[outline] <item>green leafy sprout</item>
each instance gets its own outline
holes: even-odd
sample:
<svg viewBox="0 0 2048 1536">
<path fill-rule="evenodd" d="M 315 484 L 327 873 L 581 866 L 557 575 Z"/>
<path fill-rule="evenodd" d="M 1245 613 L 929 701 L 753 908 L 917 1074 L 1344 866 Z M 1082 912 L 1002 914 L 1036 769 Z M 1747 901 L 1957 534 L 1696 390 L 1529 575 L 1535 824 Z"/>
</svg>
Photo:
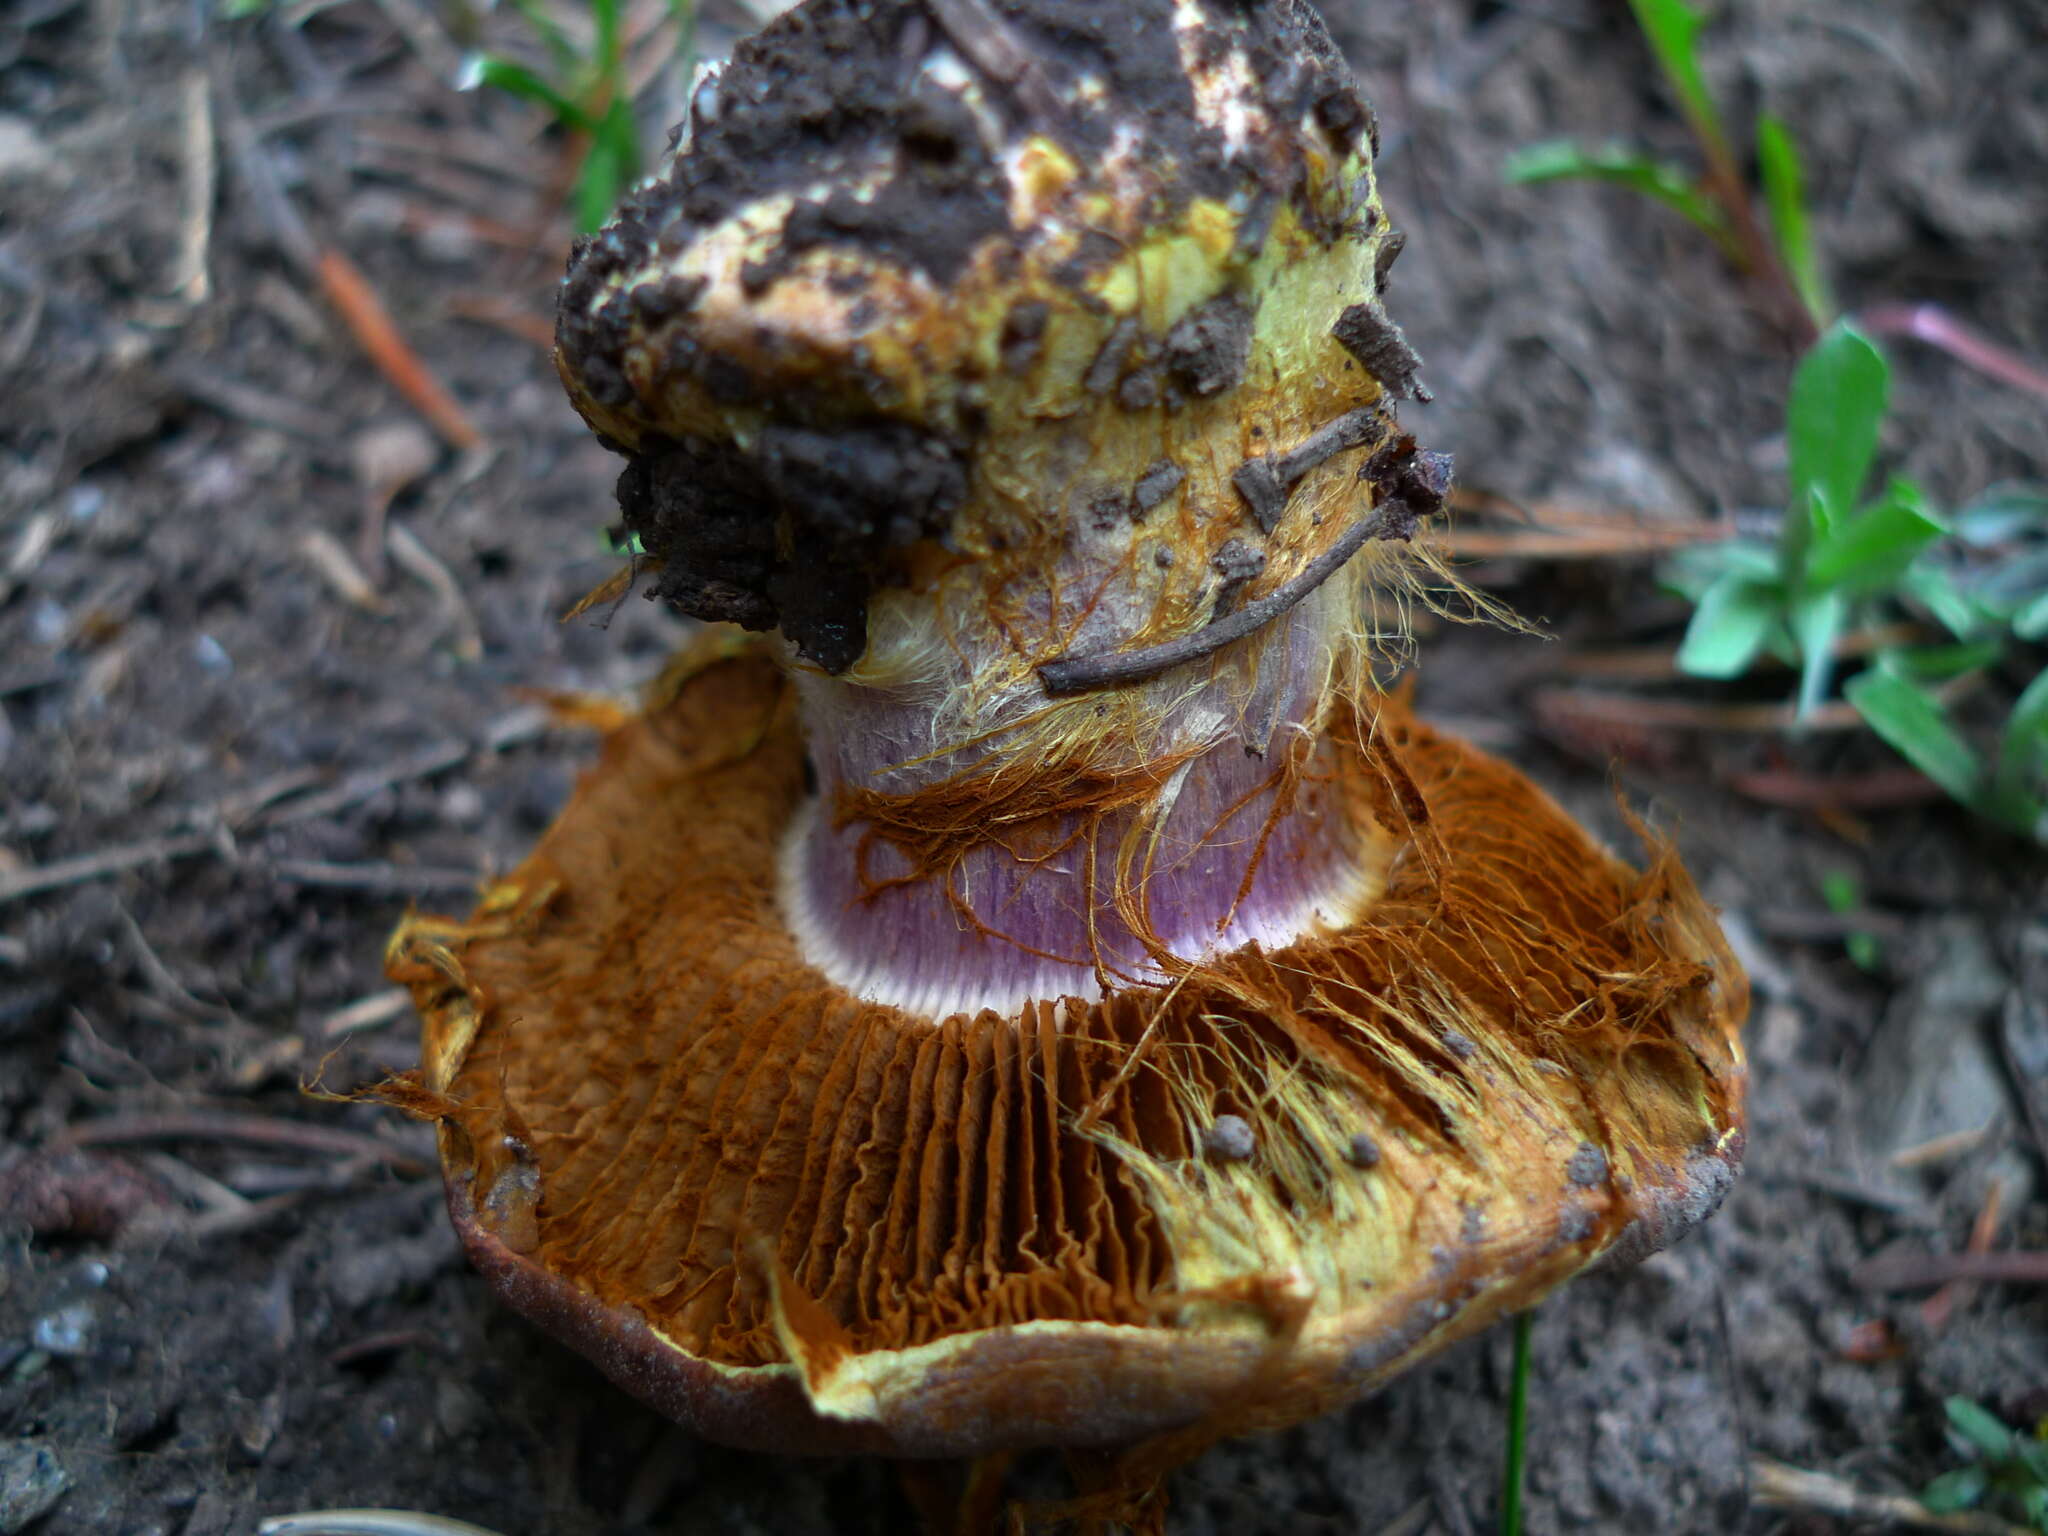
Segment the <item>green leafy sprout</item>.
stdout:
<svg viewBox="0 0 2048 1536">
<path fill-rule="evenodd" d="M 1840 692 L 1873 731 L 1957 801 L 2007 829 L 2048 844 L 2048 669 L 2039 669 L 2011 708 L 1992 752 L 1981 752 L 1956 719 L 1952 704 L 2022 646 L 2048 638 L 2048 489 L 2019 485 L 1997 488 L 1950 518 L 1937 511 L 1918 483 L 1894 475 L 1873 495 L 1865 494 L 1887 405 L 1888 369 L 1882 354 L 1852 327 L 1837 322 L 1809 351 L 1795 370 L 1788 409 L 1789 500 L 1776 543 L 1740 538 L 1684 550 L 1665 564 L 1661 579 L 1695 606 L 1677 658 L 1680 671 L 1702 678 L 1735 679 L 1767 652 L 1798 668 L 1797 711 L 1805 718 L 1830 695 L 1839 640 L 1849 633 L 1900 616 L 1927 622 L 1945 637 L 1938 643 L 1883 646 Z"/>
<path fill-rule="evenodd" d="M 1951 1439 L 1976 1459 L 1936 1478 L 1922 1491 L 1920 1502 L 1934 1514 L 1956 1514 L 1981 1508 L 2001 1506 L 2021 1516 L 2035 1531 L 2048 1532 L 2048 1443 L 2042 1438 L 2040 1425 L 2032 1435 L 2010 1428 L 1997 1415 L 1970 1399 L 1957 1396 L 1946 1399 L 1945 1410 Z"/>
<path fill-rule="evenodd" d="M 587 233 L 601 226 L 641 173 L 642 160 L 627 69 L 623 0 L 589 0 L 589 40 L 580 43 L 551 13 L 544 0 L 510 0 L 548 59 L 544 70 L 497 52 L 479 51 L 467 56 L 457 83 L 462 89 L 494 88 L 543 108 L 582 145 L 582 158 L 569 196 L 578 230 Z M 695 0 L 668 0 L 668 11 L 677 28 L 673 68 L 687 73 L 694 50 Z"/>
<path fill-rule="evenodd" d="M 1869 478 L 1887 408 L 1889 368 L 1884 355 L 1859 330 L 1839 321 L 1814 243 L 1798 150 L 1783 123 L 1767 112 L 1757 120 L 1754 143 L 1769 231 L 1756 220 L 1723 117 L 1698 64 L 1702 13 L 1684 0 L 1630 0 L 1631 9 L 1698 143 L 1704 167 L 1696 169 L 1622 146 L 1587 150 L 1566 140 L 1534 144 L 1511 157 L 1505 175 L 1516 184 L 1584 178 L 1625 186 L 1674 210 L 1707 233 L 1737 265 L 1772 284 L 1811 341 L 1793 376 L 1787 415 L 1789 499 L 1776 543 L 1740 538 L 1688 550 L 1666 563 L 1663 581 L 1695 605 L 1677 662 L 1687 675 L 1719 679 L 1741 677 L 1766 652 L 1798 668 L 1797 713 L 1804 720 L 1830 695 L 1839 640 L 1875 618 L 1926 617 L 1947 634 L 1946 644 L 1885 647 L 1840 690 L 1868 726 L 1950 796 L 2001 826 L 2048 844 L 2048 669 L 2023 688 L 1990 752 L 1982 751 L 1958 725 L 1951 703 L 2022 645 L 2048 639 L 2048 491 L 2024 486 L 1998 488 L 1946 519 L 1914 481 L 1894 476 L 1871 496 Z"/>
<path fill-rule="evenodd" d="M 1669 207 L 1708 234 L 1738 268 L 1756 275 L 1777 290 L 1805 336 L 1817 335 L 1833 318 L 1834 308 L 1813 244 L 1804 194 L 1804 176 L 1796 145 L 1782 122 L 1768 113 L 1759 116 L 1755 133 L 1758 170 L 1769 220 L 1768 235 L 1757 221 L 1724 119 L 1699 67 L 1697 43 L 1704 16 L 1685 0 L 1630 0 L 1630 5 L 1700 149 L 1704 165 L 1699 170 L 1628 146 L 1585 148 L 1569 140 L 1551 140 L 1526 147 L 1510 156 L 1504 171 L 1510 184 L 1531 184 L 1570 179 L 1603 181 L 1628 187 Z"/>
</svg>

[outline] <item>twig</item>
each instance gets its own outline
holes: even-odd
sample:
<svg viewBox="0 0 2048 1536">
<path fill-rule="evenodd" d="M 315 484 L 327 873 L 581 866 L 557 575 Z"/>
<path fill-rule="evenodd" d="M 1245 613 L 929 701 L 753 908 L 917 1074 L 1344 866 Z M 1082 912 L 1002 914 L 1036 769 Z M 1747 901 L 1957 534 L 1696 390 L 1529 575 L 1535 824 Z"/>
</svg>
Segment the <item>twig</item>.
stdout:
<svg viewBox="0 0 2048 1536">
<path fill-rule="evenodd" d="M 361 610 L 380 615 L 388 613 L 389 608 L 361 567 L 337 538 L 323 529 L 314 529 L 303 534 L 298 543 L 299 550 L 322 578 L 344 601 Z"/>
<path fill-rule="evenodd" d="M 308 860 L 282 859 L 267 865 L 269 872 L 291 884 L 375 893 L 410 894 L 456 890 L 473 891 L 482 879 L 477 871 L 451 868 L 416 868 L 384 863 L 361 863 L 347 864 Z"/>
<path fill-rule="evenodd" d="M 1981 1127 L 1948 1133 L 1896 1151 L 1886 1161 L 1895 1170 L 1910 1171 L 1942 1164 L 1973 1151 L 1984 1143 L 2000 1123 L 1995 1118 Z"/>
<path fill-rule="evenodd" d="M 203 1241 L 235 1236 L 262 1226 L 277 1217 L 286 1214 L 305 1202 L 307 1195 L 305 1191 L 293 1191 L 250 1201 L 240 1210 L 209 1211 L 173 1229 L 173 1235 L 188 1241 Z"/>
<path fill-rule="evenodd" d="M 307 771 L 293 769 L 240 796 L 225 799 L 212 809 L 213 829 L 155 838 L 10 872 L 0 872 L 0 907 L 22 898 L 102 878 L 137 867 L 213 851 L 232 857 L 232 845 L 224 842 L 225 831 L 257 818 L 266 827 L 287 826 L 329 815 L 367 799 L 392 785 L 433 776 L 466 760 L 477 748 L 461 741 L 434 746 L 388 765 L 353 773 L 327 792 L 307 796 L 265 814 L 268 804 L 308 783 Z M 533 735 L 528 712 L 516 711 L 491 725 L 482 748 L 495 751 Z M 421 888 L 443 890 L 476 883 L 473 872 L 417 871 L 407 878 L 430 882 Z"/>
<path fill-rule="evenodd" d="M 321 243 L 291 202 L 246 117 L 234 107 L 232 95 L 222 91 L 222 129 L 242 180 L 282 252 L 306 275 L 318 283 L 371 361 L 448 442 L 464 450 L 480 446 L 484 437 L 408 345 L 368 281 L 342 253 Z"/>
<path fill-rule="evenodd" d="M 1028 48 L 1024 46 L 1001 16 L 983 0 L 925 0 L 925 7 L 952 45 L 979 70 L 1014 91 L 1019 101 L 1038 119 L 1050 124 L 1062 116 L 1060 97 Z"/>
<path fill-rule="evenodd" d="M 2048 1284 L 2048 1250 L 2006 1250 L 1997 1252 L 1920 1255 L 1892 1255 L 1873 1259 L 1858 1267 L 1851 1275 L 1852 1283 L 1862 1289 L 1892 1291 L 1929 1288 L 1960 1279 L 2020 1284 Z"/>
<path fill-rule="evenodd" d="M 381 1026 L 403 1015 L 412 1003 L 411 993 L 404 988 L 391 988 L 364 997 L 330 1014 L 321 1022 L 320 1033 L 324 1038 L 334 1039 Z"/>
<path fill-rule="evenodd" d="M 270 428 L 315 444 L 331 445 L 335 435 L 334 420 L 288 398 L 219 374 L 194 358 L 169 359 L 163 373 L 185 396 L 231 418 Z"/>
<path fill-rule="evenodd" d="M 233 1011 L 225 1005 L 208 1005 L 196 997 L 178 981 L 150 944 L 140 925 L 125 904 L 117 904 L 117 914 L 128 937 L 136 960 L 151 988 L 158 998 L 188 1019 L 233 1018 Z"/>
<path fill-rule="evenodd" d="M 1979 1511 L 1939 1513 L 1906 1496 L 1868 1492 L 1832 1475 L 1796 1468 L 1765 1457 L 1752 1457 L 1753 1502 L 1764 1507 L 1830 1516 L 1838 1519 L 1902 1524 L 1921 1530 L 1953 1533 L 1957 1536 L 2033 1536 L 2030 1530 Z"/>
<path fill-rule="evenodd" d="M 1751 799 L 1770 805 L 1817 812 L 1888 809 L 1945 800 L 1946 792 L 1916 769 L 1903 767 L 1876 769 L 1861 774 L 1815 775 L 1788 769 L 1768 769 L 1723 772 L 1720 779 L 1726 786 Z"/>
<path fill-rule="evenodd" d="M 465 742 L 453 741 L 430 747 L 385 765 L 351 773 L 332 789 L 291 802 L 263 819 L 267 826 L 284 826 L 324 817 L 367 799 L 392 786 L 434 776 L 465 761 L 474 750 Z"/>
<path fill-rule="evenodd" d="M 138 1159 L 171 1188 L 201 1205 L 207 1214 L 224 1213 L 246 1214 L 252 1202 L 238 1191 L 174 1156 L 160 1152 L 146 1152 Z"/>
<path fill-rule="evenodd" d="M 204 303 L 209 291 L 208 260 L 218 173 L 209 79 L 203 69 L 188 70 L 182 81 L 182 133 L 180 170 L 182 211 L 177 257 L 172 271 L 171 290 L 174 297 L 189 305 Z"/>
<path fill-rule="evenodd" d="M 195 854 L 212 846 L 211 838 L 201 834 L 154 838 L 0 875 L 0 906 L 25 897 L 95 880 L 126 870 Z"/>
<path fill-rule="evenodd" d="M 1796 727 L 1808 731 L 1841 731 L 1861 728 L 1863 718 L 1846 701 L 1830 701 L 1812 710 L 1801 720 L 1794 705 L 1787 703 L 1708 703 L 1577 689 L 1545 689 L 1538 692 L 1533 703 L 1539 716 L 1551 714 L 1568 723 L 1633 729 L 1648 728 L 1740 733 L 1788 731 Z"/>
<path fill-rule="evenodd" d="M 445 564 L 403 524 L 393 523 L 388 526 L 386 541 L 390 554 L 399 565 L 434 592 L 455 635 L 454 645 L 457 656 L 466 663 L 481 659 L 483 648 L 478 623 L 457 582 Z"/>
<path fill-rule="evenodd" d="M 382 302 L 363 274 L 337 248 L 321 249 L 315 260 L 315 273 L 323 289 L 374 364 L 450 445 L 466 451 L 483 445 L 483 435 L 403 338 Z"/>
<path fill-rule="evenodd" d="M 1967 1304 L 1977 1289 L 1973 1282 L 1958 1278 L 1948 1282 L 1921 1305 L 1922 1324 L 1930 1334 L 1938 1333 L 1945 1327 L 1957 1309 Z M 1981 1255 L 1989 1252 L 1996 1237 L 2003 1202 L 2004 1186 L 2002 1179 L 1992 1178 L 1983 1205 L 1974 1222 L 1965 1250 L 1966 1254 Z"/>
<path fill-rule="evenodd" d="M 1047 693 L 1058 696 L 1135 683 L 1206 656 L 1253 633 L 1285 613 L 1332 576 L 1372 538 L 1389 537 L 1412 516 L 1404 503 L 1394 502 L 1355 522 L 1339 539 L 1291 579 L 1233 613 L 1181 638 L 1136 650 L 1057 659 L 1036 669 Z"/>
<path fill-rule="evenodd" d="M 331 1350 L 326 1357 L 327 1365 L 341 1367 L 374 1356 L 414 1347 L 441 1353 L 441 1342 L 434 1334 L 423 1328 L 404 1328 L 379 1331 L 358 1337 Z"/>
<path fill-rule="evenodd" d="M 284 770 L 261 781 L 247 789 L 223 797 L 214 809 L 219 821 L 232 830 L 239 830 L 278 802 L 327 781 L 329 774 L 321 769 L 311 766 Z"/>
<path fill-rule="evenodd" d="M 1689 523 L 1640 526 L 1578 532 L 1535 529 L 1495 531 L 1448 528 L 1424 536 L 1425 545 L 1457 559 L 1521 558 L 1530 559 L 1600 559 L 1655 554 L 1682 547 L 1725 541 L 1731 532 L 1720 524 Z"/>
<path fill-rule="evenodd" d="M 110 1145 L 172 1140 L 229 1141 L 368 1160 L 402 1172 L 424 1171 L 416 1153 L 364 1134 L 333 1127 L 281 1119 L 197 1111 L 110 1117 L 73 1123 L 54 1139 L 58 1147 Z"/>
<path fill-rule="evenodd" d="M 1649 682 L 1675 680 L 1686 676 L 1677 668 L 1677 647 L 1668 644 L 1570 651 L 1561 656 L 1557 670 L 1571 676 L 1616 681 Z M 1891 648 L 1929 642 L 1935 633 L 1927 627 L 1909 621 L 1854 630 L 1837 637 L 1829 653 L 1838 658 L 1861 657 Z M 1751 672 L 1795 670 L 1792 664 L 1766 652 L 1752 662 Z"/>
<path fill-rule="evenodd" d="M 2048 400 L 2048 374 L 2018 355 L 1965 326 L 1937 304 L 1921 303 L 1880 305 L 1864 311 L 1855 318 L 1862 327 L 1876 334 L 1905 337 L 1927 343 L 1999 383 Z"/>
</svg>

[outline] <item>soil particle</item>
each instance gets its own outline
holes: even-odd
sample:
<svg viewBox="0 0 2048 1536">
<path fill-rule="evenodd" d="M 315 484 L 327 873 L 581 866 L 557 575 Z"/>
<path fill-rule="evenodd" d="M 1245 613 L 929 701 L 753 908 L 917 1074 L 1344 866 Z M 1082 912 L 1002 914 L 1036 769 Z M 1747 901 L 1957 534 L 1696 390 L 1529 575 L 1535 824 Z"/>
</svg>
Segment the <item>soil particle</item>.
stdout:
<svg viewBox="0 0 2048 1536">
<path fill-rule="evenodd" d="M 1221 1114 L 1203 1132 L 1202 1140 L 1204 1151 L 1212 1160 L 1229 1163 L 1248 1161 L 1255 1155 L 1257 1144 L 1255 1132 L 1244 1118 L 1231 1114 Z"/>
<path fill-rule="evenodd" d="M 617 482 L 623 523 L 663 565 L 652 590 L 684 614 L 758 630 L 780 627 L 802 655 L 834 673 L 846 669 L 865 648 L 867 593 L 893 553 L 943 530 L 966 493 L 964 457 L 937 437 L 898 423 L 823 432 L 774 425 L 762 430 L 752 452 L 698 438 L 665 444 L 636 456 Z"/>
<path fill-rule="evenodd" d="M 1281 479 L 1270 456 L 1259 456 L 1247 460 L 1232 473 L 1232 484 L 1244 501 L 1262 532 L 1271 534 L 1286 511 L 1288 487 Z"/>
<path fill-rule="evenodd" d="M 1028 300 L 1013 304 L 1006 316 L 999 349 L 1002 366 L 1007 373 L 1017 375 L 1027 372 L 1042 350 L 1044 331 L 1050 315 L 1050 305 L 1041 300 Z"/>
<path fill-rule="evenodd" d="M 71 1484 L 70 1476 L 56 1454 L 47 1446 L 26 1440 L 0 1445 L 0 1536 L 16 1536 L 51 1512 L 64 1497 Z"/>
<path fill-rule="evenodd" d="M 1361 1132 L 1353 1135 L 1346 1145 L 1345 1152 L 1346 1161 L 1356 1168 L 1366 1170 L 1377 1166 L 1381 1160 L 1382 1154 L 1377 1141 L 1369 1135 Z"/>
<path fill-rule="evenodd" d="M 1214 616 L 1220 618 L 1231 611 L 1242 588 L 1263 573 L 1267 563 L 1265 554 L 1243 540 L 1231 538 L 1212 556 L 1211 565 L 1221 579 L 1215 601 Z"/>
<path fill-rule="evenodd" d="M 1224 294 L 1196 307 L 1174 324 L 1168 332 L 1164 346 L 1167 364 L 1177 382 L 1195 398 L 1210 398 L 1234 387 L 1241 381 L 1251 341 L 1254 316 L 1252 310 L 1235 295 Z"/>
<path fill-rule="evenodd" d="M 1422 362 L 1397 325 L 1377 301 L 1347 306 L 1331 330 L 1338 341 L 1396 398 L 1415 399 L 1422 393 L 1415 377 Z"/>
<path fill-rule="evenodd" d="M 1142 518 L 1174 493 L 1186 478 L 1185 471 L 1170 461 L 1161 459 L 1150 466 L 1135 484 L 1130 498 L 1133 518 Z"/>
<path fill-rule="evenodd" d="M 1115 387 L 1140 335 L 1140 324 L 1136 318 L 1127 316 L 1116 324 L 1105 339 L 1082 378 L 1083 387 L 1091 394 L 1106 395 Z"/>
</svg>

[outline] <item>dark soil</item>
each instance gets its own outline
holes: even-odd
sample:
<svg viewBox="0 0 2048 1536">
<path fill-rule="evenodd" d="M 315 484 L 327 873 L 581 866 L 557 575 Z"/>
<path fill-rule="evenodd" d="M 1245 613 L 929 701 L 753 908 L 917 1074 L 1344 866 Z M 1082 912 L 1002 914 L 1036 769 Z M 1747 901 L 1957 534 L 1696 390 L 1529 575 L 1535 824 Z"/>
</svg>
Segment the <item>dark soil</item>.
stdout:
<svg viewBox="0 0 2048 1536">
<path fill-rule="evenodd" d="M 556 617 L 616 569 L 603 541 L 617 466 L 575 421 L 540 347 L 563 251 L 560 151 L 520 106 L 446 88 L 459 50 L 412 0 L 292 5 L 237 23 L 192 0 L 15 0 L 0 16 L 0 884 L 0 1157 L 0 1530 L 221 1536 L 294 1508 L 377 1505 L 439 1512 L 517 1536 L 602 1531 L 890 1532 L 910 1522 L 887 1468 L 739 1456 L 669 1428 L 493 1302 L 462 1263 L 440 1213 L 427 1134 L 376 1109 L 308 1100 L 301 1075 L 354 1086 L 413 1060 L 409 1016 L 382 1006 L 381 943 L 407 902 L 459 909 L 478 873 L 516 860 L 565 796 L 590 740 L 551 727 L 527 689 L 624 693 L 655 669 L 683 627 L 637 598 L 567 625 Z M 1940 801 L 1827 815 L 1759 803 L 1731 786 L 1884 766 L 1869 742 L 1590 737 L 1533 706 L 1572 646 L 1668 639 L 1673 618 L 1640 561 L 1482 567 L 1475 576 L 1559 639 L 1440 627 L 1424 639 L 1421 704 L 1527 766 L 1574 810 L 1625 843 L 1609 762 L 1626 747 L 1625 792 L 1675 833 L 1758 984 L 1749 1175 L 1706 1231 L 1631 1272 L 1588 1277 L 1542 1308 L 1535 1338 L 1532 1531 L 1827 1531 L 1827 1520 L 1750 1508 L 1748 1458 L 1761 1455 L 1904 1491 L 1957 1463 L 1940 1430 L 1942 1397 L 1965 1392 L 2019 1421 L 2048 1409 L 2048 1307 L 2032 1289 L 1873 1294 L 1851 1277 L 1873 1255 L 1955 1251 L 2000 1179 L 2002 1246 L 2048 1247 L 2039 1162 L 2014 1085 L 2048 1064 L 2048 871 Z M 1454 452 L 1465 487 L 1702 516 L 1772 504 L 1790 339 L 1691 229 L 1616 190 L 1502 188 L 1507 150 L 1561 132 L 1689 149 L 1620 3 L 1339 0 L 1330 17 L 1380 117 L 1388 207 L 1410 236 L 1389 297 L 1437 400 L 1405 411 L 1425 446 Z M 2035 1 L 1734 0 L 1708 31 L 1708 74 L 1730 102 L 1783 115 L 1805 148 L 1823 245 L 1845 306 L 1928 300 L 2036 357 L 2048 354 L 2048 19 Z M 1476 1340 L 1344 1414 L 1209 1455 L 1173 1482 L 1174 1532 L 1480 1532 L 1494 1520 L 1508 1339 Z M 1900 342 L 1890 459 L 1951 504 L 2003 477 L 2048 477 L 2043 404 Z M 442 449 L 352 343 L 280 229 L 280 201 L 356 262 L 490 444 L 469 456 Z M 1860 881 L 1878 954 L 1854 965 L 1820 887 L 1835 872 Z M 1902 1172 L 1893 1151 L 1989 1126 Z M 352 595 L 335 552 L 351 553 L 371 584 Z"/>
</svg>

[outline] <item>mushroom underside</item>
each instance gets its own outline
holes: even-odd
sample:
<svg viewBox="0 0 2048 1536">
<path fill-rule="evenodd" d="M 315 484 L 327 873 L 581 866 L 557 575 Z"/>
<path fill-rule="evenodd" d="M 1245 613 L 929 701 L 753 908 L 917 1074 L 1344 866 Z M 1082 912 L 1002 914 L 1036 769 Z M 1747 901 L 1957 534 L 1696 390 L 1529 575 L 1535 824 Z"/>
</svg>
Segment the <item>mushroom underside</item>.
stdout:
<svg viewBox="0 0 2048 1536">
<path fill-rule="evenodd" d="M 1532 1301 L 1594 1260 L 1659 1248 L 1712 1211 L 1741 1157 L 1744 985 L 1710 911 L 1661 845 L 1639 873 L 1604 852 L 1518 772 L 1416 722 L 1392 696 L 1344 706 L 1321 763 L 1382 864 L 1380 898 L 1344 932 L 1194 965 L 1174 984 L 933 1022 L 845 995 L 804 963 L 777 910 L 776 847 L 805 798 L 804 753 L 786 680 L 762 653 L 715 660 L 613 730 L 556 827 L 463 921 L 414 917 L 394 937 L 388 962 L 426 1019 L 423 1081 L 411 1105 L 438 1120 L 452 1211 L 474 1261 L 506 1299 L 596 1360 L 615 1380 L 711 1439 L 761 1449 L 936 1456 L 1274 1428 L 1361 1395 L 1413 1361 Z"/>
</svg>

